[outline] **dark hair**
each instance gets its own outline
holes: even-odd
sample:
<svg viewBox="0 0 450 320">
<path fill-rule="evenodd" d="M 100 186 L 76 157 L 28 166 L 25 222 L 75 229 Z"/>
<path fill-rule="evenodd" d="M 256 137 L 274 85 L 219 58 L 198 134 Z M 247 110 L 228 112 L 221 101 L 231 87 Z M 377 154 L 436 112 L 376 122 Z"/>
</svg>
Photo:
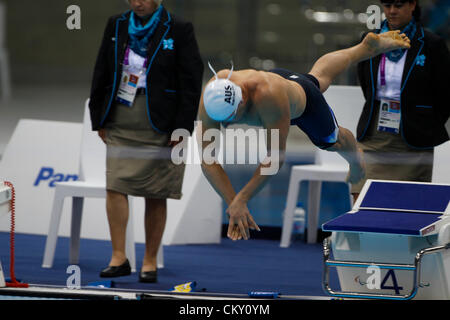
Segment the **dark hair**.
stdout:
<svg viewBox="0 0 450 320">
<path fill-rule="evenodd" d="M 415 1 L 416 3 L 416 7 L 414 11 L 413 12 L 413 17 L 414 17 L 416 21 L 420 21 L 421 17 L 421 8 L 419 4 L 419 0 L 384 0 L 380 0 L 381 3 L 392 4 L 396 2 L 400 2 L 404 3 L 407 2 L 412 3 Z"/>
</svg>

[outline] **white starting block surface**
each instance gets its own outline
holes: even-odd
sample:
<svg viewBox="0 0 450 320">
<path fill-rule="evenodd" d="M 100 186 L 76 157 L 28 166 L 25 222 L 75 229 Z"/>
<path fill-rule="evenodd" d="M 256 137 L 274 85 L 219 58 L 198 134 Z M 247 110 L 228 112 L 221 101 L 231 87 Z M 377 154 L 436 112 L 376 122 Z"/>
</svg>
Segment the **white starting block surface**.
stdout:
<svg viewBox="0 0 450 320">
<path fill-rule="evenodd" d="M 356 203 L 351 211 L 326 223 L 321 227 L 325 231 L 332 232 L 332 236 L 324 241 L 324 288 L 330 295 L 342 297 L 396 299 L 402 300 L 411 299 L 450 299 L 450 184 L 440 184 L 371 180 L 367 180 Z M 329 267 L 336 267 L 342 292 L 335 292 L 328 286 Z M 328 260 L 332 251 L 334 260 Z"/>
<path fill-rule="evenodd" d="M 0 216 L 2 216 L 10 211 L 10 203 L 9 203 L 11 199 L 11 188 L 5 185 L 4 184 L 2 180 L 0 180 Z"/>
</svg>

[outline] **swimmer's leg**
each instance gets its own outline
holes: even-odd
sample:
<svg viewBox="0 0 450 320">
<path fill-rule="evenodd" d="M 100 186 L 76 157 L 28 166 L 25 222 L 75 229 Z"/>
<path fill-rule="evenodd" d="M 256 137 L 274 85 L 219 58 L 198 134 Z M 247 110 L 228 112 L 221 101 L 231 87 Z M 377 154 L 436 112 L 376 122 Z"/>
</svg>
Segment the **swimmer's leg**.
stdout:
<svg viewBox="0 0 450 320">
<path fill-rule="evenodd" d="M 326 91 L 335 78 L 353 64 L 369 59 L 383 53 L 402 48 L 410 48 L 410 41 L 408 37 L 398 31 L 390 31 L 382 34 L 368 33 L 361 43 L 352 47 L 332 52 L 325 55 L 318 59 L 309 73 L 315 77 L 320 82 L 320 89 L 322 93 Z"/>
<path fill-rule="evenodd" d="M 365 177 L 365 165 L 363 157 L 363 153 L 361 149 L 357 147 L 357 143 L 355 138 L 352 133 L 347 129 L 339 126 L 339 133 L 337 142 L 330 147 L 325 150 L 330 151 L 334 151 L 339 153 L 349 164 L 349 173 L 347 177 L 347 182 L 355 184 Z"/>
</svg>

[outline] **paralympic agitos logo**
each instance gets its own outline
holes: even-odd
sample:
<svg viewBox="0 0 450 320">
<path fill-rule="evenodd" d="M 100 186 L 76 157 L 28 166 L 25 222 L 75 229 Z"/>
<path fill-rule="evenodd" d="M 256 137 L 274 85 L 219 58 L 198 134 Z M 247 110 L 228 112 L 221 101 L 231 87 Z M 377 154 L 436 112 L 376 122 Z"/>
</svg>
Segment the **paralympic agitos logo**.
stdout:
<svg viewBox="0 0 450 320">
<path fill-rule="evenodd" d="M 234 105 L 235 101 L 235 91 L 233 86 L 229 85 L 228 85 L 224 87 L 225 93 L 225 102 L 230 103 L 228 104 Z"/>
</svg>

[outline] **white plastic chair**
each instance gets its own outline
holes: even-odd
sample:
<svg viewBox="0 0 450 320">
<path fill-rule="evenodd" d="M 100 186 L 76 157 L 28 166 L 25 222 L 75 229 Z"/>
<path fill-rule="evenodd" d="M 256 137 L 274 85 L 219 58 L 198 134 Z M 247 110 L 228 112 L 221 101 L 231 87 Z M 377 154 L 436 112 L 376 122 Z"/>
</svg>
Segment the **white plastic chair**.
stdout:
<svg viewBox="0 0 450 320">
<path fill-rule="evenodd" d="M 300 191 L 300 185 L 302 181 L 309 181 L 308 194 L 308 207 L 306 212 L 307 222 L 307 243 L 315 243 L 317 239 L 318 220 L 320 207 L 322 181 L 337 182 L 344 182 L 348 173 L 349 167 L 347 162 L 337 154 L 321 150 L 316 153 L 316 159 L 315 164 L 309 165 L 300 165 L 292 166 L 291 171 L 286 206 L 284 214 L 281 242 L 280 247 L 289 247 L 291 239 L 294 215 L 294 211 L 297 203 L 297 199 Z M 348 194 L 351 207 L 352 203 L 349 189 Z"/>
<path fill-rule="evenodd" d="M 47 268 L 51 268 L 53 263 L 60 222 L 65 197 L 72 197 L 72 213 L 69 264 L 77 264 L 79 260 L 79 248 L 81 224 L 84 198 L 106 198 L 106 183 L 105 179 L 106 165 L 106 149 L 105 145 L 98 136 L 97 133 L 91 130 L 91 126 L 90 115 L 88 106 L 89 100 L 86 100 L 85 107 L 83 125 L 83 133 L 80 154 L 80 165 L 79 180 L 55 183 L 55 191 L 48 234 L 45 249 L 42 267 Z M 126 233 L 126 254 L 129 260 L 133 272 L 136 272 L 136 262 L 134 232 L 133 221 L 133 207 L 134 197 L 129 197 L 129 211 L 130 213 Z M 158 250 L 157 261 L 158 268 L 164 268 L 162 244 Z"/>
<path fill-rule="evenodd" d="M 318 221 L 320 208 L 321 188 L 323 181 L 336 182 L 345 182 L 349 168 L 348 163 L 337 153 L 318 149 L 315 153 L 315 163 L 310 165 L 296 165 L 292 166 L 291 171 L 288 192 L 284 214 L 281 241 L 279 246 L 285 248 L 290 246 L 293 225 L 294 213 L 300 188 L 301 181 L 309 181 L 308 196 L 308 206 L 305 216 L 308 222 L 307 243 L 315 243 L 317 239 Z M 332 107 L 339 125 L 348 129 L 355 135 L 357 123 L 364 103 L 364 99 L 360 88 L 348 86 L 332 86 L 325 92 L 325 97 L 328 103 Z M 348 201 L 352 207 L 352 198 L 350 192 L 350 185 L 347 184 L 349 188 L 348 195 Z"/>
<path fill-rule="evenodd" d="M 432 183 L 441 183 L 450 184 L 450 167 L 449 163 L 450 155 L 450 141 L 446 142 L 434 148 L 433 168 L 432 177 Z"/>
</svg>

